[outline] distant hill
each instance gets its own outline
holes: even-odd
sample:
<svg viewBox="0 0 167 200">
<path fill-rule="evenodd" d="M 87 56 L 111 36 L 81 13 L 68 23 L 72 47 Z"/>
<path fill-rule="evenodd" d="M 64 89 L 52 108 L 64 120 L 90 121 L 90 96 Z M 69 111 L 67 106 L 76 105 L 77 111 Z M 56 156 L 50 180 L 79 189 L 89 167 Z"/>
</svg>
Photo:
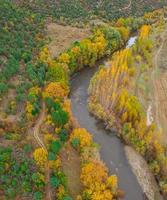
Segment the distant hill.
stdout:
<svg viewBox="0 0 167 200">
<path fill-rule="evenodd" d="M 27 1 L 21 0 L 12 0 L 24 6 L 26 6 L 39 12 L 45 15 L 51 15 L 59 19 L 63 17 L 64 18 L 74 21 L 86 20 L 90 19 L 94 16 L 98 16 L 98 18 L 108 19 L 109 20 L 121 17 L 128 16 L 139 16 L 146 12 L 163 7 L 163 6 L 167 6 L 167 1 L 165 0 L 25 0 Z"/>
</svg>

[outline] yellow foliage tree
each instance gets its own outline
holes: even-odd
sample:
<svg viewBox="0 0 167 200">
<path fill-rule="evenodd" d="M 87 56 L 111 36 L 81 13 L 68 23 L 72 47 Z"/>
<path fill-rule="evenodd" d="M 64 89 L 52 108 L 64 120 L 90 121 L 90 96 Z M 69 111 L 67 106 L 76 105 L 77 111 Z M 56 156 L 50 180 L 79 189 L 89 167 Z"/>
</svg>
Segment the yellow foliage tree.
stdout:
<svg viewBox="0 0 167 200">
<path fill-rule="evenodd" d="M 25 107 L 26 113 L 26 117 L 29 121 L 30 120 L 33 118 L 32 112 L 33 110 L 33 105 L 28 101 L 26 103 L 26 109 Z"/>
<path fill-rule="evenodd" d="M 118 28 L 117 28 L 121 35 L 124 42 L 128 40 L 130 33 L 129 29 L 123 26 L 122 26 Z"/>
<path fill-rule="evenodd" d="M 40 53 L 39 54 L 39 60 L 45 63 L 47 63 L 51 62 L 52 59 L 51 58 L 50 53 L 48 47 L 44 47 Z"/>
<path fill-rule="evenodd" d="M 92 200 L 112 200 L 113 198 L 113 186 L 114 186 L 116 190 L 116 181 L 113 177 L 108 179 L 107 169 L 106 168 L 101 162 L 97 161 L 92 161 L 94 162 L 87 163 L 84 165 L 81 171 L 81 179 L 83 184 L 86 188 L 85 192 L 84 193 L 90 196 Z"/>
<path fill-rule="evenodd" d="M 63 185 L 60 185 L 57 190 L 57 192 L 56 190 L 58 200 L 59 200 L 63 199 L 64 195 L 65 197 L 66 191 Z"/>
<path fill-rule="evenodd" d="M 144 39 L 144 38 L 148 37 L 150 30 L 150 26 L 148 25 L 144 25 L 141 27 L 140 34 L 140 38 Z"/>
<path fill-rule="evenodd" d="M 37 86 L 33 86 L 35 87 L 30 88 L 29 93 L 29 95 L 39 95 L 41 91 L 41 89 Z"/>
<path fill-rule="evenodd" d="M 40 167 L 44 167 L 44 166 L 47 160 L 47 155 L 48 155 L 46 151 L 42 148 L 39 148 L 35 149 L 35 150 L 33 154 L 34 160 L 36 161 L 37 165 L 42 166 Z"/>
<path fill-rule="evenodd" d="M 68 53 L 63 53 L 58 57 L 58 61 L 61 63 L 69 64 L 70 60 L 70 55 L 69 57 Z"/>
<path fill-rule="evenodd" d="M 57 157 L 56 160 L 50 160 L 48 161 L 49 165 L 50 168 L 54 170 L 57 169 L 59 169 L 62 165 L 60 157 Z"/>
<path fill-rule="evenodd" d="M 71 143 L 74 139 L 78 139 L 79 141 L 80 148 L 84 147 L 89 146 L 92 144 L 92 136 L 85 130 L 87 129 L 81 128 L 76 128 L 78 129 L 74 129 L 70 137 L 70 139 Z"/>
<path fill-rule="evenodd" d="M 118 179 L 116 175 L 111 175 L 113 176 L 108 177 L 107 182 L 107 186 L 111 188 L 112 190 L 116 190 L 118 186 Z"/>
<path fill-rule="evenodd" d="M 64 99 L 62 98 L 67 97 L 68 93 L 68 89 L 64 87 L 61 83 L 57 82 L 52 82 L 48 84 L 45 89 L 43 93 L 43 97 L 45 98 L 47 97 L 51 97 L 55 99 Z"/>
<path fill-rule="evenodd" d="M 44 135 L 44 139 L 46 144 L 50 144 L 54 139 L 54 136 L 52 134 L 48 133 L 47 133 Z"/>
<path fill-rule="evenodd" d="M 75 57 L 78 56 L 81 50 L 79 46 L 76 46 L 72 48 L 71 51 Z"/>
</svg>

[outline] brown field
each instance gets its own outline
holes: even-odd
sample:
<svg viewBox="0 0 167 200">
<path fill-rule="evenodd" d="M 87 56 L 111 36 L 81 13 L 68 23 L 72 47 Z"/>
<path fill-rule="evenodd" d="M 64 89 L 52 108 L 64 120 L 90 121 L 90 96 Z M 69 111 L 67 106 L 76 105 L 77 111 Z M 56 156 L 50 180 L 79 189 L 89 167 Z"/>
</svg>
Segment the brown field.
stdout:
<svg viewBox="0 0 167 200">
<path fill-rule="evenodd" d="M 73 42 L 82 40 L 83 39 L 89 35 L 90 35 L 90 30 L 88 29 L 83 29 L 69 26 L 65 26 L 54 23 L 51 23 L 47 24 L 47 33 L 51 41 L 49 45 L 49 49 L 51 54 L 53 58 L 57 57 L 60 53 L 68 49 Z"/>
</svg>

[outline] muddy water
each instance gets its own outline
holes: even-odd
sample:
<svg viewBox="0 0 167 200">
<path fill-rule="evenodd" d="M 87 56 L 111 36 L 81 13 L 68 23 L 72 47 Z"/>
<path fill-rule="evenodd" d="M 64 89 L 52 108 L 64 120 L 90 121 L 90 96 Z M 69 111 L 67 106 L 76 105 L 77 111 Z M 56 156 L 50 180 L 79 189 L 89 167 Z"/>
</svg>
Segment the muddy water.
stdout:
<svg viewBox="0 0 167 200">
<path fill-rule="evenodd" d="M 98 69 L 99 63 L 95 68 L 85 68 L 78 73 L 72 78 L 71 83 L 71 99 L 72 109 L 74 116 L 82 127 L 87 129 L 93 136 L 94 140 L 100 147 L 100 152 L 101 158 L 104 162 L 108 168 L 110 174 L 117 174 L 119 181 L 119 187 L 124 190 L 126 194 L 124 199 L 129 200 L 143 200 L 143 193 L 141 188 L 135 176 L 132 171 L 131 167 L 128 162 L 125 153 L 124 149 L 124 145 L 114 132 L 108 131 L 105 130 L 103 123 L 96 119 L 88 112 L 87 105 L 88 94 L 87 91 L 89 84 L 90 80 Z M 106 61 L 101 61 L 104 63 Z"/>
</svg>

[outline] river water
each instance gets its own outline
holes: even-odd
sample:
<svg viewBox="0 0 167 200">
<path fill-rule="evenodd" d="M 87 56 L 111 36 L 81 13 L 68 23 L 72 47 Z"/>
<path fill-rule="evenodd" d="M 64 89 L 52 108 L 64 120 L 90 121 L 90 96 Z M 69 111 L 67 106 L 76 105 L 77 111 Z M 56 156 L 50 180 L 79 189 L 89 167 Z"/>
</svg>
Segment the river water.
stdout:
<svg viewBox="0 0 167 200">
<path fill-rule="evenodd" d="M 73 76 L 71 83 L 71 99 L 72 111 L 74 116 L 79 123 L 81 127 L 86 128 L 93 136 L 94 141 L 99 144 L 100 150 L 100 154 L 101 158 L 104 162 L 108 168 L 110 174 L 117 174 L 119 182 L 119 187 L 125 191 L 125 200 L 143 200 L 143 192 L 135 176 L 132 171 L 131 167 L 128 162 L 125 154 L 124 145 L 121 141 L 117 136 L 115 132 L 105 130 L 103 123 L 93 117 L 89 112 L 87 108 L 87 104 L 88 94 L 87 92 L 89 85 L 90 80 L 98 69 L 99 64 L 106 63 L 105 59 L 92 68 L 85 68 Z M 127 44 L 127 48 L 133 45 L 136 39 L 131 38 Z"/>
</svg>

